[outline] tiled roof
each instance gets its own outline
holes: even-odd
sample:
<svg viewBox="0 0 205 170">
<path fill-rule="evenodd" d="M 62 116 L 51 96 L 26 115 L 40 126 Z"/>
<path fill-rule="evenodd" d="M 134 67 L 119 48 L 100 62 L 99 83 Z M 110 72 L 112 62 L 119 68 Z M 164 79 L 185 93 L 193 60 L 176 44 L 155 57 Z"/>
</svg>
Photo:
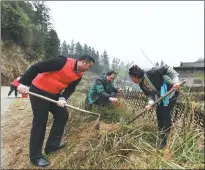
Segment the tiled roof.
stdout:
<svg viewBox="0 0 205 170">
<path fill-rule="evenodd" d="M 204 62 L 181 62 L 180 67 L 195 67 L 193 68 L 198 67 L 204 67 Z"/>
</svg>

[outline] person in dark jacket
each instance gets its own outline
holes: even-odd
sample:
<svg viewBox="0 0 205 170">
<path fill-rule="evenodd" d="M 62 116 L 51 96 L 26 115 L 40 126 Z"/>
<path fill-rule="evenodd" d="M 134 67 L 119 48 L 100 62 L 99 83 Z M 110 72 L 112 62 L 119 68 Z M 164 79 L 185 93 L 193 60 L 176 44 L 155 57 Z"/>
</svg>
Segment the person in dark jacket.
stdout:
<svg viewBox="0 0 205 170">
<path fill-rule="evenodd" d="M 22 76 L 21 74 L 20 76 L 19 76 L 14 80 L 11 82 L 10 86 L 10 90 L 8 94 L 8 98 L 10 96 L 13 91 L 15 91 L 15 96 L 16 98 L 18 94 L 17 87 L 19 85 L 19 81 Z"/>
<path fill-rule="evenodd" d="M 150 106 L 156 99 L 163 95 L 172 88 L 177 89 L 179 88 L 179 82 L 178 73 L 170 67 L 166 65 L 162 67 L 154 67 L 146 72 L 136 65 L 133 65 L 129 70 L 129 75 L 133 82 L 134 82 L 139 85 L 141 89 L 148 98 L 148 105 L 146 106 L 147 110 L 152 109 Z M 178 91 L 174 91 L 171 95 L 167 97 L 161 102 L 157 105 L 157 109 L 156 111 L 157 115 L 158 125 L 160 133 L 160 137 L 161 141 L 159 146 L 157 147 L 160 149 L 166 147 L 167 142 L 167 138 L 170 132 L 171 124 L 171 112 L 177 101 L 178 93 L 179 95 Z"/>
<path fill-rule="evenodd" d="M 112 71 L 109 71 L 105 74 L 96 79 L 95 83 L 90 87 L 85 103 L 86 109 L 88 110 L 92 109 L 92 106 L 95 105 L 104 107 L 112 103 L 118 102 L 117 95 L 118 90 L 120 93 L 121 89 L 115 88 L 114 85 L 114 79 L 115 79 L 117 75 L 115 71 L 111 70 Z"/>
<path fill-rule="evenodd" d="M 48 116 L 49 110 L 53 115 L 54 120 L 45 148 L 45 153 L 48 154 L 56 151 L 64 147 L 65 145 L 61 140 L 63 133 L 68 117 L 68 111 L 65 106 L 67 100 L 75 90 L 82 77 L 84 72 L 90 69 L 95 61 L 92 57 L 88 55 L 84 55 L 78 60 L 61 56 L 42 61 L 35 64 L 30 67 L 25 73 L 20 80 L 20 84 L 17 89 L 21 93 L 28 93 L 28 86 L 30 86 L 30 91 L 50 98 L 58 101 L 57 104 L 39 98 L 34 96 L 30 95 L 30 100 L 33 112 L 33 120 L 30 139 L 30 161 L 35 165 L 41 167 L 49 165 L 50 163 L 42 154 L 42 149 L 43 143 L 45 136 L 46 127 Z"/>
</svg>

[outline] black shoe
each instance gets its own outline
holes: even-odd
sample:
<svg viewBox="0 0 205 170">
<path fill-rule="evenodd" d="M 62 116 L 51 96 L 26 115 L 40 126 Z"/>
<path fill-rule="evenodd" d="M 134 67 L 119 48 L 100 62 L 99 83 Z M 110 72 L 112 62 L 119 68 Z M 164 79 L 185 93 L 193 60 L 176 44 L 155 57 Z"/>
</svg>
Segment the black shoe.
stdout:
<svg viewBox="0 0 205 170">
<path fill-rule="evenodd" d="M 51 163 L 49 161 L 42 157 L 41 158 L 33 160 L 31 160 L 31 163 L 36 166 L 40 167 L 44 167 L 49 165 Z"/>
<path fill-rule="evenodd" d="M 160 135 L 160 141 L 158 147 L 157 145 L 157 149 L 159 149 L 160 150 L 165 148 L 167 144 L 167 138 L 168 134 L 167 133 L 163 133 L 161 134 Z"/>
<path fill-rule="evenodd" d="M 59 146 L 58 146 L 54 149 L 45 149 L 45 151 L 46 155 L 50 154 L 57 151 L 57 150 L 61 149 L 65 147 L 65 143 L 61 142 Z"/>
<path fill-rule="evenodd" d="M 157 146 L 157 150 L 158 148 L 160 150 L 165 148 L 166 147 L 166 143 L 163 142 L 161 143 Z"/>
</svg>

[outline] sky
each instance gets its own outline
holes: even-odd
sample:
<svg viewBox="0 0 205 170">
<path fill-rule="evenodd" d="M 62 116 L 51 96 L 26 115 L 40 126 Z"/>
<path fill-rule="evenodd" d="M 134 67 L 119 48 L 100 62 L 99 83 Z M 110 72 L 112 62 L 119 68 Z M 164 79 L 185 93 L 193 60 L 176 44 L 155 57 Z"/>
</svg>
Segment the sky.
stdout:
<svg viewBox="0 0 205 170">
<path fill-rule="evenodd" d="M 153 1 L 47 1 L 46 4 L 51 9 L 52 23 L 58 34 L 61 44 L 64 40 L 68 43 L 70 43 L 72 39 L 76 42 L 80 42 L 82 44 L 86 44 L 93 47 L 101 53 L 106 50 L 109 56 L 111 62 L 115 56 L 125 63 L 129 63 L 133 62 L 143 68 L 147 68 L 152 67 L 154 63 L 163 61 L 170 66 L 179 66 L 181 62 L 190 62 L 195 61 L 199 58 L 204 56 L 204 1 Z M 149 59 L 149 60 L 143 55 L 145 54 Z"/>
</svg>

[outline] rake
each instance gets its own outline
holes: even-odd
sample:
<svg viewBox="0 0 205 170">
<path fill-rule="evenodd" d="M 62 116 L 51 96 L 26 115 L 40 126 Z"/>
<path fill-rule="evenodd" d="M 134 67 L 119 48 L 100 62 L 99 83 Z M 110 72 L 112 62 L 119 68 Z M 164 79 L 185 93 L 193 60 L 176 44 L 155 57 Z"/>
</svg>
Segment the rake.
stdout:
<svg viewBox="0 0 205 170">
<path fill-rule="evenodd" d="M 168 91 L 165 95 L 162 96 L 158 99 L 151 105 L 149 106 L 152 107 L 154 106 L 161 101 L 166 97 L 171 94 L 171 93 L 175 91 L 176 90 L 172 88 L 172 89 Z M 134 121 L 142 115 L 148 110 L 146 108 L 144 109 L 134 118 L 127 123 L 127 125 L 128 125 Z M 180 84 L 180 86 L 186 83 L 186 80 L 183 80 Z"/>
<path fill-rule="evenodd" d="M 100 125 L 99 121 L 100 119 L 100 115 L 101 114 L 92 112 L 82 109 L 78 108 L 74 106 L 66 104 L 65 106 L 72 109 L 82 112 L 90 114 L 97 116 L 99 117 L 96 119 L 96 123 L 95 124 L 94 129 L 98 130 L 100 129 Z M 57 104 L 57 101 L 41 95 L 34 93 L 29 91 L 28 94 L 32 95 L 45 100 L 52 102 Z"/>
</svg>

